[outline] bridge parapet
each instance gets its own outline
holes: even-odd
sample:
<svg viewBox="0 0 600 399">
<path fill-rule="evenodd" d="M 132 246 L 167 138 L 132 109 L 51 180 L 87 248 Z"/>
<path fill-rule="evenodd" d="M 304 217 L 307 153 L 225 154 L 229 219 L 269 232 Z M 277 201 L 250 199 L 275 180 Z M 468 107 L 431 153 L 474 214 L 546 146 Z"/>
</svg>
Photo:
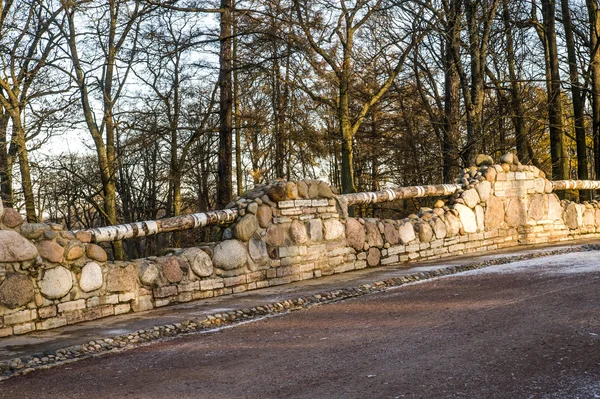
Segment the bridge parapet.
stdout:
<svg viewBox="0 0 600 399">
<path fill-rule="evenodd" d="M 75 232 L 63 231 L 60 225 L 24 223 L 18 212 L 12 209 L 1 210 L 0 217 L 0 336 L 26 333 L 133 311 L 142 311 L 175 303 L 207 298 L 370 267 L 498 249 L 524 244 L 544 243 L 600 236 L 600 206 L 596 200 L 581 204 L 558 199 L 553 190 L 600 188 L 600 182 L 548 181 L 543 172 L 533 166 L 521 165 L 512 154 L 506 154 L 496 166 L 488 157 L 479 157 L 479 166 L 463 170 L 457 184 L 407 187 L 368 193 L 337 195 L 326 183 L 318 181 L 280 182 L 256 188 L 222 211 L 165 220 Z M 182 229 L 209 224 L 226 224 L 221 241 L 192 248 L 171 250 L 167 255 L 124 262 L 108 261 L 106 252 L 94 242 Z M 424 196 L 442 196 L 433 206 L 401 220 L 357 218 L 348 216 L 347 205 L 371 203 Z"/>
</svg>

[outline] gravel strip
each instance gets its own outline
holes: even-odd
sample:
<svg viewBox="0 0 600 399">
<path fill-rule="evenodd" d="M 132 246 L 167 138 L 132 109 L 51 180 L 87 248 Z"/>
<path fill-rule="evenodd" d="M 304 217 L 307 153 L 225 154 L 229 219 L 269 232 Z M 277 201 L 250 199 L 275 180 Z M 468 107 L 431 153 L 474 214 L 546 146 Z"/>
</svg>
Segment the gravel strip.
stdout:
<svg viewBox="0 0 600 399">
<path fill-rule="evenodd" d="M 510 256 L 432 270 L 374 282 L 358 286 L 334 290 L 260 306 L 218 313 L 209 314 L 202 318 L 196 318 L 172 324 L 164 325 L 98 340 L 91 341 L 85 344 L 66 347 L 61 349 L 44 352 L 0 362 L 0 380 L 31 372 L 77 361 L 83 359 L 121 351 L 147 344 L 190 334 L 209 332 L 214 329 L 229 326 L 270 316 L 308 308 L 325 303 L 330 303 L 371 293 L 380 292 L 392 287 L 398 287 L 406 284 L 491 266 L 568 253 L 600 250 L 600 245 L 582 245 L 562 249 L 536 252 L 522 255 Z"/>
</svg>

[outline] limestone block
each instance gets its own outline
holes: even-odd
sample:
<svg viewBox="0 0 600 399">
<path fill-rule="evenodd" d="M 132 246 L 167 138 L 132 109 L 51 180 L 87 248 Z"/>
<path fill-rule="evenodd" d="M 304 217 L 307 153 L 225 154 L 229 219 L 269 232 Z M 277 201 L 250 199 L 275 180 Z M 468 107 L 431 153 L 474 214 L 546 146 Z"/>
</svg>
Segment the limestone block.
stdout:
<svg viewBox="0 0 600 399">
<path fill-rule="evenodd" d="M 396 245 L 400 242 L 398 231 L 395 225 L 391 223 L 385 223 L 384 226 L 384 234 L 386 242 L 390 244 L 391 246 Z"/>
<path fill-rule="evenodd" d="M 63 259 L 64 252 L 64 248 L 58 244 L 52 241 L 44 240 L 37 244 L 37 249 L 41 257 L 46 260 L 53 263 L 61 263 Z"/>
<path fill-rule="evenodd" d="M 372 247 L 382 248 L 384 243 L 380 231 L 376 222 L 369 221 L 365 223 L 366 236 L 366 241 L 369 246 Z"/>
<path fill-rule="evenodd" d="M 452 237 L 458 235 L 461 227 L 460 219 L 457 216 L 450 212 L 445 213 L 445 221 L 447 233 L 446 236 L 448 237 Z"/>
<path fill-rule="evenodd" d="M 240 268 L 246 265 L 247 259 L 247 253 L 245 245 L 240 241 L 235 239 L 221 242 L 215 246 L 212 260 L 215 267 L 226 270 L 232 270 Z"/>
<path fill-rule="evenodd" d="M 485 230 L 485 217 L 483 207 L 479 205 L 476 205 L 475 210 L 474 208 L 476 218 L 477 226 L 477 232 L 481 232 Z"/>
<path fill-rule="evenodd" d="M 323 239 L 323 225 L 321 219 L 312 219 L 305 222 L 307 223 L 307 227 L 309 238 L 313 241 L 322 241 Z"/>
<path fill-rule="evenodd" d="M 94 262 L 89 262 L 82 268 L 81 275 L 79 281 L 79 285 L 81 289 L 85 292 L 89 292 L 97 290 L 101 288 L 103 283 L 103 275 L 101 266 Z"/>
<path fill-rule="evenodd" d="M 93 260 L 101 262 L 106 262 L 107 260 L 107 254 L 105 250 L 101 247 L 98 245 L 90 243 L 87 247 L 86 253 L 87 257 Z"/>
<path fill-rule="evenodd" d="M 525 225 L 527 217 L 527 209 L 526 202 L 525 198 L 515 197 L 507 199 L 505 214 L 505 221 L 509 227 L 517 227 L 523 225 Z"/>
<path fill-rule="evenodd" d="M 469 190 L 464 191 L 461 196 L 465 203 L 469 208 L 474 208 L 480 201 L 479 194 L 478 196 L 477 190 L 473 189 L 469 189 Z"/>
<path fill-rule="evenodd" d="M 299 244 L 305 243 L 308 239 L 306 228 L 304 223 L 298 220 L 295 220 L 291 222 L 289 233 L 291 238 L 294 243 Z"/>
<path fill-rule="evenodd" d="M 345 227 L 339 220 L 335 219 L 328 219 L 323 222 L 324 238 L 326 240 L 334 240 L 343 237 L 345 231 Z"/>
<path fill-rule="evenodd" d="M 16 210 L 12 208 L 6 208 L 2 220 L 3 224 L 8 227 L 10 228 L 14 228 L 18 226 L 24 222 L 23 218 L 20 213 Z"/>
<path fill-rule="evenodd" d="M 406 244 L 416 239 L 415 229 L 414 228 L 412 224 L 413 223 L 406 222 L 399 227 L 399 238 L 402 244 Z"/>
<path fill-rule="evenodd" d="M 379 249 L 374 247 L 372 247 L 368 250 L 367 257 L 367 264 L 372 267 L 376 266 L 380 263 L 381 257 L 381 253 Z"/>
<path fill-rule="evenodd" d="M 462 224 L 463 229 L 465 233 L 473 233 L 477 231 L 477 224 L 474 212 L 468 207 L 464 205 L 460 204 L 455 204 L 454 209 L 458 210 L 460 220 Z"/>
<path fill-rule="evenodd" d="M 441 218 L 437 218 L 434 223 L 433 230 L 434 233 L 437 239 L 442 239 L 446 237 L 447 233 L 447 229 L 446 225 Z"/>
<path fill-rule="evenodd" d="M 117 265 L 108 271 L 106 278 L 106 290 L 110 292 L 123 292 L 137 290 L 138 273 L 134 264 L 130 264 L 124 267 Z"/>
<path fill-rule="evenodd" d="M 347 245 L 353 248 L 357 251 L 361 251 L 364 246 L 366 241 L 366 237 L 365 230 L 363 226 L 357 219 L 353 218 L 348 218 L 346 221 L 346 235 Z"/>
<path fill-rule="evenodd" d="M 193 272 L 195 274 L 200 277 L 207 277 L 213 275 L 214 269 L 212 261 L 207 253 L 199 248 L 188 248 L 182 252 L 182 256 L 188 261 Z"/>
<path fill-rule="evenodd" d="M 529 197 L 529 207 L 527 215 L 527 218 L 537 221 L 544 219 L 548 211 L 548 203 L 547 196 L 543 194 L 534 194 Z"/>
<path fill-rule="evenodd" d="M 234 236 L 238 239 L 242 241 L 248 241 L 256 231 L 259 227 L 258 219 L 255 215 L 251 214 L 247 214 L 239 220 L 235 225 L 233 229 Z"/>
<path fill-rule="evenodd" d="M 11 274 L 13 273 L 7 275 L 5 279 L 0 286 L 0 304 L 8 308 L 13 309 L 25 305 L 34 300 L 34 289 L 32 281 L 26 276 L 19 274 Z"/>
<path fill-rule="evenodd" d="M 570 229 L 576 229 L 583 226 L 583 214 L 584 206 L 574 203 L 569 203 L 565 211 L 565 225 Z"/>
<path fill-rule="evenodd" d="M 43 296 L 50 299 L 60 299 L 69 293 L 73 285 L 72 276 L 71 272 L 67 269 L 61 266 L 60 266 L 44 270 L 43 276 L 39 283 L 40 290 Z"/>
<path fill-rule="evenodd" d="M 477 192 L 481 201 L 487 201 L 490 196 L 491 192 L 491 184 L 490 182 L 486 180 L 487 181 L 481 181 L 477 186 Z"/>
<path fill-rule="evenodd" d="M 557 194 L 545 194 L 547 198 L 548 210 L 548 220 L 562 220 L 563 210 L 560 201 L 556 195 Z"/>
<path fill-rule="evenodd" d="M 10 230 L 0 230 L 0 262 L 20 262 L 35 259 L 38 255 L 38 249 L 28 240 L 14 231 Z"/>
<path fill-rule="evenodd" d="M 270 206 L 266 205 L 262 205 L 258 207 L 258 208 L 256 216 L 260 227 L 265 228 L 267 228 L 272 222 L 272 209 Z"/>
</svg>

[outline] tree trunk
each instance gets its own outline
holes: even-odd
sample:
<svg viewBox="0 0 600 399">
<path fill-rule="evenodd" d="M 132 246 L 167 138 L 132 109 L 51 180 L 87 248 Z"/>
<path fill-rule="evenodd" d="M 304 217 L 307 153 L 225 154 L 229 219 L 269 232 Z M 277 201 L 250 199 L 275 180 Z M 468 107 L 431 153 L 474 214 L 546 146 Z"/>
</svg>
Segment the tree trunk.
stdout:
<svg viewBox="0 0 600 399">
<path fill-rule="evenodd" d="M 17 147 L 17 151 L 19 166 L 21 177 L 21 182 L 24 198 L 27 222 L 36 223 L 38 220 L 36 213 L 35 202 L 35 198 L 33 192 L 33 186 L 32 182 L 25 137 L 25 132 L 20 119 L 20 114 L 17 110 L 11 117 L 13 124 L 13 140 Z"/>
<path fill-rule="evenodd" d="M 6 112 L 3 112 L 0 116 L 0 191 L 2 202 L 5 207 L 13 207 L 12 175 L 9 148 L 9 141 L 7 141 L 8 135 L 8 124 L 11 116 Z"/>
<path fill-rule="evenodd" d="M 219 81 L 220 97 L 219 104 L 220 108 L 219 113 L 219 136 L 218 171 L 217 207 L 221 209 L 225 207 L 232 199 L 232 105 L 231 48 L 232 33 L 232 0 L 221 0 L 221 10 L 222 8 L 220 23 Z"/>
<path fill-rule="evenodd" d="M 591 82 L 592 116 L 592 128 L 594 143 L 594 164 L 595 178 L 600 180 L 600 49 L 598 48 L 600 44 L 600 12 L 598 8 L 598 4 L 596 0 L 587 0 L 586 3 L 588 9 L 590 32 L 590 66 Z"/>
<path fill-rule="evenodd" d="M 235 143 L 236 184 L 237 195 L 241 196 L 243 192 L 243 175 L 241 155 L 242 154 L 241 143 L 241 123 L 239 83 L 238 68 L 237 49 L 238 45 L 237 34 L 237 17 L 234 13 L 233 18 L 233 55 L 232 59 L 233 73 L 233 91 L 234 113 Z"/>
</svg>

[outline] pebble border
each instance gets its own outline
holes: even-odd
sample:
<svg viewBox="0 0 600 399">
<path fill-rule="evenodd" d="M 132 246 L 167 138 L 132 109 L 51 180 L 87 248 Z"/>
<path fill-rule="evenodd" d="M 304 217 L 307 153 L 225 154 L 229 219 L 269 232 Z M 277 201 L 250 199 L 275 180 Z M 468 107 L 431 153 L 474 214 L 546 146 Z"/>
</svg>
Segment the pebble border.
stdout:
<svg viewBox="0 0 600 399">
<path fill-rule="evenodd" d="M 377 292 L 415 282 L 482 268 L 542 257 L 571 253 L 600 250 L 600 244 L 588 244 L 573 247 L 499 258 L 436 269 L 389 279 L 376 281 L 372 283 L 320 293 L 256 307 L 209 314 L 205 317 L 186 320 L 179 323 L 164 325 L 98 340 L 91 341 L 85 344 L 66 347 L 61 349 L 43 352 L 23 357 L 0 361 L 0 381 L 15 376 L 88 358 L 135 348 L 150 343 L 196 333 L 208 332 L 215 328 L 229 326 L 270 316 L 308 308 L 322 304 L 334 302 Z"/>
</svg>

